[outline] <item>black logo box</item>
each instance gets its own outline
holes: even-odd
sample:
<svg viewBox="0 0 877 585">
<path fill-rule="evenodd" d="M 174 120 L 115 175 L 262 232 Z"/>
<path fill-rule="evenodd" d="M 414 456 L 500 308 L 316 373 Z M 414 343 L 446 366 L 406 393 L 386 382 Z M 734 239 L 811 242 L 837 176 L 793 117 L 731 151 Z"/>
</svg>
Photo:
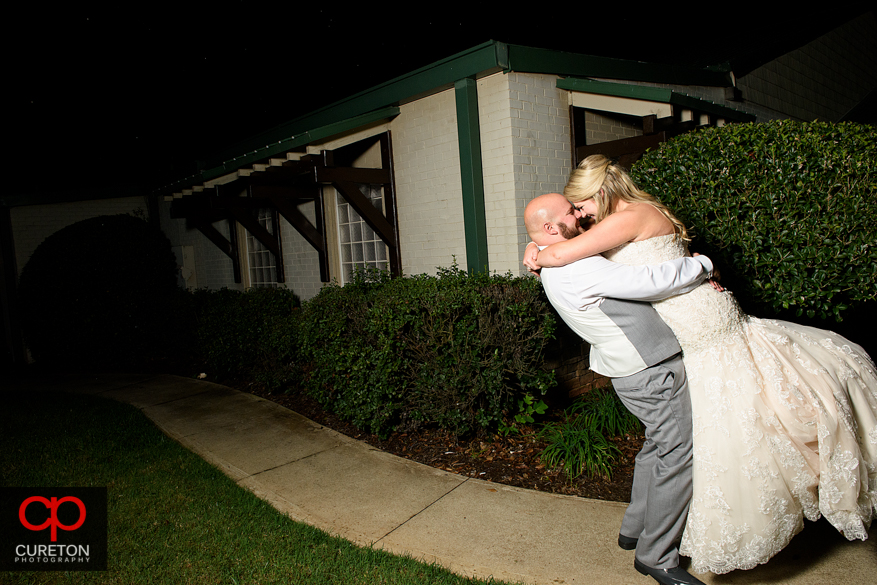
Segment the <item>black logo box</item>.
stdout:
<svg viewBox="0 0 877 585">
<path fill-rule="evenodd" d="M 106 570 L 107 562 L 107 487 L 18 488 L 2 487 L 0 491 L 0 571 L 83 571 Z M 24 508 L 25 520 L 32 527 L 38 527 L 49 521 L 49 525 L 40 530 L 30 529 L 21 522 L 20 513 L 23 502 L 34 497 L 44 498 L 51 503 L 55 497 L 57 522 L 51 522 L 51 511 L 42 500 L 33 500 Z M 64 530 L 59 525 L 71 527 L 78 523 L 81 514 L 77 502 L 69 500 L 57 503 L 64 498 L 75 498 L 82 502 L 86 512 L 83 524 L 74 530 Z M 56 524 L 56 540 L 51 542 L 52 523 Z"/>
</svg>

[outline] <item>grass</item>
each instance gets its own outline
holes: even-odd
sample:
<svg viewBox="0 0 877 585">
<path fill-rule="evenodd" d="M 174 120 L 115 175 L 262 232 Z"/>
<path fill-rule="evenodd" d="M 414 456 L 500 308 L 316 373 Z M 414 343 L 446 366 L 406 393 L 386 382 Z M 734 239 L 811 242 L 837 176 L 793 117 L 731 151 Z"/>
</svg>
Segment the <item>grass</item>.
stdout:
<svg viewBox="0 0 877 585">
<path fill-rule="evenodd" d="M 0 572 L 0 582 L 7 584 L 99 583 L 104 584 L 330 584 L 455 584 L 496 583 L 460 577 L 438 566 L 352 544 L 284 516 L 159 431 L 148 419 L 133 407 L 100 398 L 60 393 L 35 393 L 31 395 L 6 395 L 0 417 L 3 447 L 0 451 L 0 485 L 14 487 L 108 486 L 109 544 L 108 570 L 91 572 Z"/>
</svg>

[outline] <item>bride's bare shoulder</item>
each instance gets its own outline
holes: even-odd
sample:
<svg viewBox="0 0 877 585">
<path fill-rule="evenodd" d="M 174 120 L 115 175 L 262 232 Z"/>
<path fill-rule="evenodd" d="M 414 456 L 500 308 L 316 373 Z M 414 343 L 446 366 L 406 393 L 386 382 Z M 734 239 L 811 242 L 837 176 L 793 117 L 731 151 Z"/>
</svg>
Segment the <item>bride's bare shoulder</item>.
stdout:
<svg viewBox="0 0 877 585">
<path fill-rule="evenodd" d="M 675 232 L 674 226 L 670 221 L 660 210 L 646 202 L 629 203 L 626 208 L 618 213 L 629 213 L 631 218 L 635 220 L 640 227 L 638 235 L 633 241 L 639 241 L 653 237 L 671 234 Z"/>
</svg>

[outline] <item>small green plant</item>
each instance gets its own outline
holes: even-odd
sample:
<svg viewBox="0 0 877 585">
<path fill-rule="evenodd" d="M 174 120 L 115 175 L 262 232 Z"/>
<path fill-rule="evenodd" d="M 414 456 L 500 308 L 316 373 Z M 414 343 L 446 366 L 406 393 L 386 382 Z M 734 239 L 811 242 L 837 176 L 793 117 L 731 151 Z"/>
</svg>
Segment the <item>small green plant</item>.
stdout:
<svg viewBox="0 0 877 585">
<path fill-rule="evenodd" d="M 588 419 L 578 418 L 561 423 L 555 423 L 544 427 L 539 436 L 550 443 L 541 454 L 542 461 L 550 468 L 562 468 L 567 477 L 571 480 L 585 473 L 590 476 L 603 475 L 611 479 L 612 465 L 620 450 L 593 426 L 588 424 Z"/>
<path fill-rule="evenodd" d="M 514 422 L 508 423 L 505 418 L 499 422 L 498 432 L 504 437 L 510 434 L 516 434 L 520 432 L 518 425 L 530 424 L 535 421 L 533 414 L 541 415 L 546 412 L 548 405 L 542 400 L 537 400 L 533 395 L 528 393 L 522 398 L 517 401 L 518 411 L 514 416 Z"/>
<path fill-rule="evenodd" d="M 607 436 L 620 436 L 625 434 L 638 432 L 642 426 L 639 420 L 621 403 L 613 389 L 609 388 L 602 388 L 594 391 L 590 397 L 574 402 L 567 410 L 568 415 L 575 417 L 583 417 L 591 420 L 590 424 Z"/>
<path fill-rule="evenodd" d="M 616 436 L 638 431 L 641 427 L 640 423 L 621 403 L 611 388 L 592 391 L 592 396 L 576 401 L 564 411 L 564 421 L 546 424 L 537 436 L 548 443 L 541 456 L 542 461 L 550 468 L 562 468 L 569 479 L 574 479 L 584 473 L 591 476 L 602 475 L 611 478 L 613 464 L 620 451 L 606 436 Z"/>
</svg>

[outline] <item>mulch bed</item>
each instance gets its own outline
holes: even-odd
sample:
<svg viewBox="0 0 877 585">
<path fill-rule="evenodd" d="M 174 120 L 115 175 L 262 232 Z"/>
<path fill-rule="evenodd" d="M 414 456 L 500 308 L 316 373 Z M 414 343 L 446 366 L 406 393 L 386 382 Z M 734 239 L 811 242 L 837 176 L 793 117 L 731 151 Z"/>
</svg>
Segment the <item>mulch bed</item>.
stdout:
<svg viewBox="0 0 877 585">
<path fill-rule="evenodd" d="M 546 445 L 533 436 L 532 428 L 524 427 L 521 433 L 505 437 L 498 435 L 487 438 L 460 439 L 438 429 L 420 429 L 415 432 L 391 434 L 386 440 L 361 430 L 326 411 L 315 401 L 302 393 L 278 394 L 270 393 L 249 384 L 230 384 L 240 390 L 248 392 L 279 404 L 320 424 L 386 452 L 460 475 L 508 485 L 541 491 L 611 501 L 628 502 L 633 475 L 634 459 L 642 445 L 643 436 L 628 436 L 611 439 L 620 450 L 621 454 L 611 478 L 581 476 L 573 480 L 568 479 L 562 471 L 548 468 L 538 458 Z"/>
</svg>

